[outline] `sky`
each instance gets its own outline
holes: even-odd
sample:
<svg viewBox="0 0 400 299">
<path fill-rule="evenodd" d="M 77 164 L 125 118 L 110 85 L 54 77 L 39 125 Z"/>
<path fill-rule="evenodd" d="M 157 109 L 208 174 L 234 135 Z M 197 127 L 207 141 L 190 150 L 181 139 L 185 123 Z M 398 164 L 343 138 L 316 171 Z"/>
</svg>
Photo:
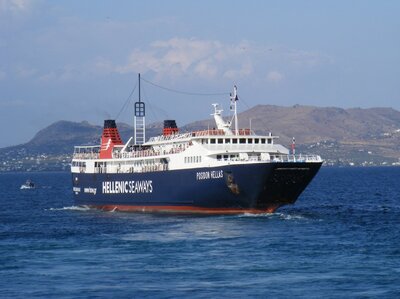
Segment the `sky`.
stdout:
<svg viewBox="0 0 400 299">
<path fill-rule="evenodd" d="M 146 105 L 146 123 L 157 122 L 166 119 L 176 119 L 179 125 L 210 117 L 212 110 L 211 103 L 219 102 L 229 114 L 229 94 L 236 83 L 238 90 L 239 100 L 238 110 L 243 111 L 259 104 L 290 106 L 297 104 L 327 107 L 391 107 L 400 111 L 400 1 L 305 0 L 290 1 L 248 0 L 244 1 L 206 0 L 88 1 L 0 0 L 0 148 L 29 141 L 37 131 L 59 120 L 86 121 L 101 126 L 104 119 L 115 118 L 120 122 L 133 123 L 133 102 L 138 100 L 137 73 L 142 75 L 141 96 Z M 193 93 L 213 94 L 209 96 L 189 95 L 160 89 L 148 82 L 174 90 Z"/>
</svg>

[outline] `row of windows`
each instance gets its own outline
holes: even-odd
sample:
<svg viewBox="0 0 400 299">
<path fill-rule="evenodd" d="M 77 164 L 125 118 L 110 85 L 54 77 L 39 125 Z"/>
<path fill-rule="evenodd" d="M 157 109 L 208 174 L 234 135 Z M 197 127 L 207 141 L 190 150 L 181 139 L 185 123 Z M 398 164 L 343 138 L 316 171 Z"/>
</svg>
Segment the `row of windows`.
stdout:
<svg viewBox="0 0 400 299">
<path fill-rule="evenodd" d="M 184 157 L 184 163 L 201 163 L 201 156 L 192 156 L 190 157 Z"/>
<path fill-rule="evenodd" d="M 76 161 L 72 161 L 72 166 L 75 167 L 86 167 L 86 162 Z"/>
<path fill-rule="evenodd" d="M 163 163 L 163 161 L 152 159 L 145 159 L 147 160 L 133 161 L 126 161 L 106 162 L 95 162 L 95 167 L 99 167 L 116 166 L 126 166 L 124 165 L 133 166 L 144 166 L 153 165 L 157 163 Z"/>
<path fill-rule="evenodd" d="M 217 155 L 217 159 L 218 161 L 225 160 L 225 161 L 232 160 L 236 160 L 238 159 L 238 155 L 230 155 L 224 154 L 226 155 Z"/>
<path fill-rule="evenodd" d="M 210 138 L 212 139 L 204 140 L 205 141 L 210 144 L 259 144 L 272 144 L 272 139 L 270 138 Z"/>
</svg>

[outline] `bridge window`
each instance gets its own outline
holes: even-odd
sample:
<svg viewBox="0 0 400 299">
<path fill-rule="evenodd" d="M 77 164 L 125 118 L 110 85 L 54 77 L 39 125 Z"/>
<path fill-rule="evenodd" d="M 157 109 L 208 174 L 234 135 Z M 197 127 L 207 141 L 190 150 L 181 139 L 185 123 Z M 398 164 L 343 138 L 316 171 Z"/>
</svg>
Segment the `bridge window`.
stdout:
<svg viewBox="0 0 400 299">
<path fill-rule="evenodd" d="M 86 167 L 86 162 L 82 162 L 74 161 L 72 162 L 72 166 L 77 167 Z M 97 167 L 97 162 L 95 162 L 95 166 Z"/>
<path fill-rule="evenodd" d="M 218 139 L 218 144 L 223 144 L 223 139 Z"/>
<path fill-rule="evenodd" d="M 261 138 L 261 143 L 264 144 L 265 144 L 265 140 L 266 142 L 265 138 Z"/>
<path fill-rule="evenodd" d="M 259 139 L 257 138 L 255 139 L 254 140 L 255 144 L 259 144 Z"/>
<path fill-rule="evenodd" d="M 232 143 L 235 144 L 239 143 L 238 142 L 238 141 L 235 137 L 233 140 L 232 138 Z"/>
<path fill-rule="evenodd" d="M 231 142 L 231 140 L 229 139 L 225 139 L 225 144 L 230 144 Z"/>
<path fill-rule="evenodd" d="M 210 138 L 210 143 L 213 144 L 217 143 L 216 142 L 216 141 L 213 137 L 211 140 Z"/>
<path fill-rule="evenodd" d="M 221 159 L 221 155 L 217 155 L 217 160 L 220 161 Z"/>
<path fill-rule="evenodd" d="M 270 137 L 268 140 L 268 144 L 272 144 L 272 139 Z"/>
<path fill-rule="evenodd" d="M 253 139 L 248 139 L 248 144 L 252 144 L 253 143 Z"/>
<path fill-rule="evenodd" d="M 240 139 L 239 140 L 240 145 L 241 144 L 245 144 L 246 143 L 246 139 L 242 138 Z"/>
</svg>

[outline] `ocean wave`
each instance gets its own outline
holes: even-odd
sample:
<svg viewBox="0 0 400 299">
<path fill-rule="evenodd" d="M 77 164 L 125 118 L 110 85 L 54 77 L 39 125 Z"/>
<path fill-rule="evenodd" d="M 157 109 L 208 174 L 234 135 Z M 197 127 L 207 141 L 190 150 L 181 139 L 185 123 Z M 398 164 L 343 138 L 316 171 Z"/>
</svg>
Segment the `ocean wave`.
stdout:
<svg viewBox="0 0 400 299">
<path fill-rule="evenodd" d="M 283 212 L 278 213 L 274 212 L 276 213 L 245 213 L 237 216 L 241 218 L 243 217 L 258 218 L 282 219 L 283 220 L 304 220 L 308 219 L 306 216 L 298 214 L 281 213 Z"/>
<path fill-rule="evenodd" d="M 244 213 L 237 216 L 240 217 L 267 217 L 269 218 L 274 216 L 274 213 Z"/>
<path fill-rule="evenodd" d="M 281 213 L 277 213 L 277 217 L 278 215 L 281 219 L 288 220 L 304 220 L 308 219 L 308 218 L 302 215 L 290 214 Z"/>
<path fill-rule="evenodd" d="M 68 206 L 70 207 L 55 208 L 51 208 L 47 210 L 54 211 L 71 210 L 74 211 L 87 211 L 91 209 L 87 206 Z"/>
</svg>

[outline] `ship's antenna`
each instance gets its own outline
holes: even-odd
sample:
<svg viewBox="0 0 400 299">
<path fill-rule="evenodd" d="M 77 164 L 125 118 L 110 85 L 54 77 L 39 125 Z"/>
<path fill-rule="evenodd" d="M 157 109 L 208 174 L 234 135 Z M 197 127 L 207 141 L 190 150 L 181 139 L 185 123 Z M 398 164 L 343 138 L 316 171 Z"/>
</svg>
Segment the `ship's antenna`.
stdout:
<svg viewBox="0 0 400 299">
<path fill-rule="evenodd" d="M 143 144 L 145 141 L 145 103 L 141 101 L 141 85 L 140 87 L 141 82 L 140 73 L 138 74 L 139 100 L 140 101 L 136 102 L 135 101 L 134 122 L 134 144 L 139 145 Z"/>
<path fill-rule="evenodd" d="M 249 118 L 249 122 L 250 132 L 252 131 L 252 118 Z"/>
<path fill-rule="evenodd" d="M 291 148 L 292 146 L 292 151 L 293 161 L 296 162 L 295 149 L 295 137 L 292 138 L 292 143 Z"/>
<path fill-rule="evenodd" d="M 238 99 L 237 92 L 237 88 L 235 84 L 234 86 L 233 95 L 232 93 L 230 94 L 231 104 L 231 109 L 233 104 L 234 117 L 235 127 L 235 135 L 239 135 L 238 128 L 237 108 L 237 103 Z"/>
</svg>

